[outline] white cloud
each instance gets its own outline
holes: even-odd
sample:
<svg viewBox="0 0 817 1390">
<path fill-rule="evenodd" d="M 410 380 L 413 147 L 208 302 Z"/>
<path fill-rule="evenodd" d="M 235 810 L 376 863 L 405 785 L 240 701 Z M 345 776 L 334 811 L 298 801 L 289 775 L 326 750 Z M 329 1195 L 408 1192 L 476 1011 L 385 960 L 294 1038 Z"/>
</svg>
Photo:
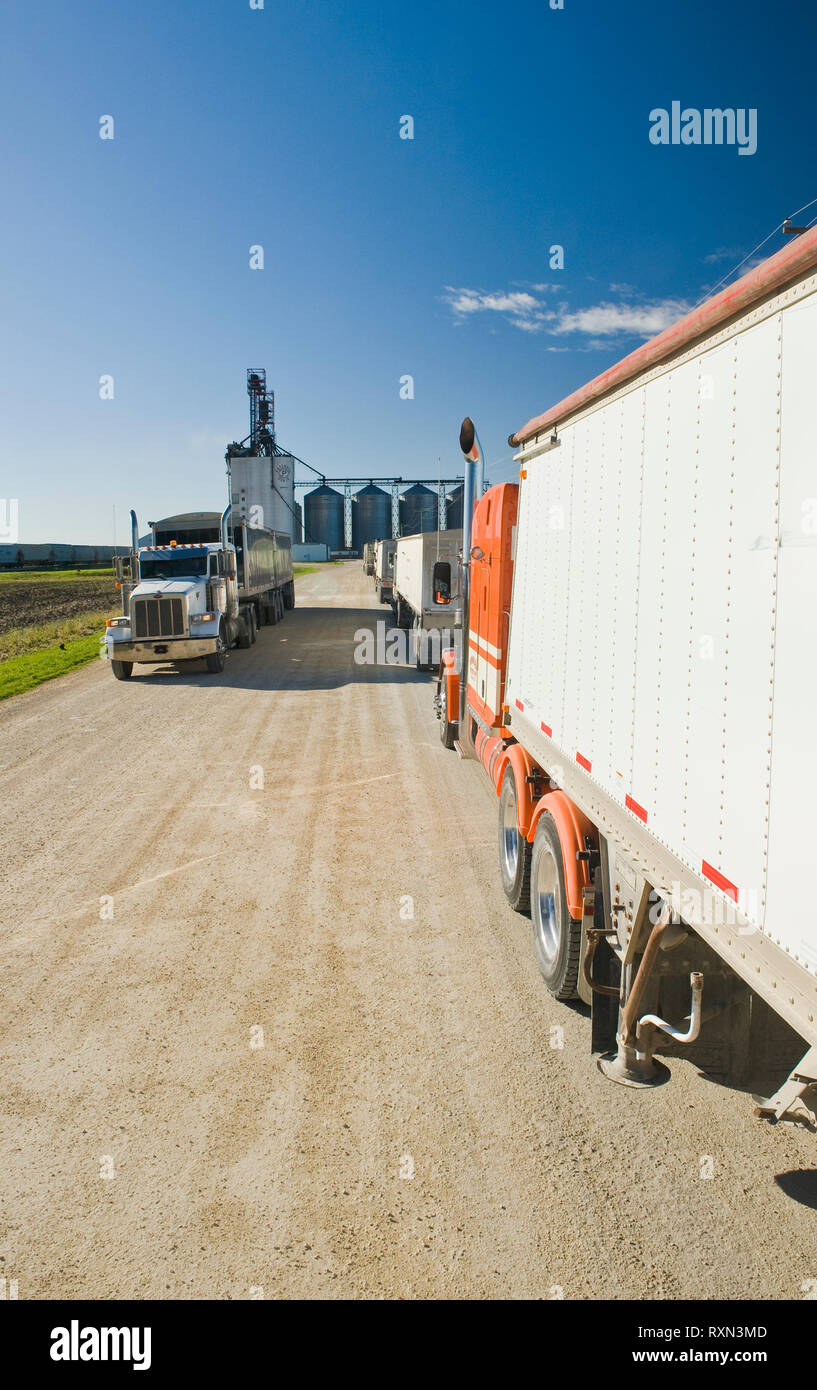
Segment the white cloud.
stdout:
<svg viewBox="0 0 817 1390">
<path fill-rule="evenodd" d="M 471 314 L 486 311 L 502 313 L 517 327 L 529 328 L 540 313 L 539 303 L 533 295 L 522 291 L 512 291 L 489 293 L 465 288 L 457 289 L 447 285 L 444 298 L 452 309 L 456 318 L 461 319 Z"/>
<path fill-rule="evenodd" d="M 685 314 L 689 307 L 683 300 L 663 300 L 637 304 L 618 304 L 605 302 L 574 312 L 560 314 L 558 323 L 551 326 L 550 332 L 567 333 L 577 332 L 605 337 L 626 335 L 648 337 L 660 332 Z"/>
<path fill-rule="evenodd" d="M 736 260 L 740 259 L 741 249 L 734 247 L 721 247 L 706 255 L 704 258 L 704 264 L 715 264 L 727 260 Z"/>
<path fill-rule="evenodd" d="M 595 340 L 593 345 L 615 338 L 633 337 L 648 338 L 661 331 L 687 312 L 690 306 L 682 300 L 674 299 L 640 301 L 631 286 L 615 287 L 626 292 L 625 302 L 601 302 L 576 311 L 564 303 L 554 308 L 547 307 L 542 299 L 527 291 L 486 291 L 464 288 L 446 287 L 444 299 L 454 313 L 455 321 L 461 322 L 472 315 L 482 313 L 499 313 L 512 325 L 526 333 L 545 333 L 551 335 L 578 335 Z M 532 286 L 539 294 L 546 287 Z"/>
</svg>

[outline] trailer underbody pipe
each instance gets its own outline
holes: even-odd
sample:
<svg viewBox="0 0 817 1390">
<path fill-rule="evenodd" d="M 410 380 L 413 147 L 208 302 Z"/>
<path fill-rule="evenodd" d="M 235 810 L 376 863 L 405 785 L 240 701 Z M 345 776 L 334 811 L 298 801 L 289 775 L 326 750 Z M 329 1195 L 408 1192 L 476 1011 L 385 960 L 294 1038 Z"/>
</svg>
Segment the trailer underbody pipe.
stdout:
<svg viewBox="0 0 817 1390">
<path fill-rule="evenodd" d="M 677 1043 L 689 1043 L 697 1038 L 700 1030 L 703 975 L 694 971 L 690 977 L 692 993 L 689 1027 L 684 1032 L 655 1015 L 649 1014 L 639 1018 L 639 1007 L 657 959 L 664 935 L 671 922 L 669 918 L 654 924 L 622 1013 L 616 1053 L 599 1058 L 598 1065 L 603 1074 L 617 1083 L 639 1088 L 658 1085 L 669 1079 L 669 1070 L 653 1057 L 656 1035 L 662 1031 Z"/>
</svg>

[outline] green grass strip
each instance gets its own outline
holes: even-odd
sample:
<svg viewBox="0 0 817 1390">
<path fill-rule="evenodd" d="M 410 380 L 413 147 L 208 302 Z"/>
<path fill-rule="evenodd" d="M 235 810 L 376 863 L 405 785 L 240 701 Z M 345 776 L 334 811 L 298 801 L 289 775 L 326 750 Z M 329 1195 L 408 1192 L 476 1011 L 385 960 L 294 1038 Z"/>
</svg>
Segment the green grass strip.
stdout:
<svg viewBox="0 0 817 1390">
<path fill-rule="evenodd" d="M 22 693 L 42 683 L 62 675 L 99 657 L 100 651 L 100 633 L 94 633 L 66 642 L 63 650 L 58 646 L 38 650 L 0 662 L 0 700 Z"/>
</svg>

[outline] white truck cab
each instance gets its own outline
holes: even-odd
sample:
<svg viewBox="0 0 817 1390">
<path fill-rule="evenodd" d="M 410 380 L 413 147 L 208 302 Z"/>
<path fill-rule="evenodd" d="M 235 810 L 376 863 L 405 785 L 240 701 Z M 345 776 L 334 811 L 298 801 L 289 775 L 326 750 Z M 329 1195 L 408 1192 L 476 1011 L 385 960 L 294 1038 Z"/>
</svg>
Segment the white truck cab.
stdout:
<svg viewBox="0 0 817 1390">
<path fill-rule="evenodd" d="M 108 620 L 105 637 L 106 653 L 116 679 L 129 680 L 135 663 L 152 664 L 203 659 L 209 672 L 218 673 L 224 669 L 226 652 L 231 646 L 250 647 L 262 623 L 278 621 L 294 601 L 290 540 L 283 534 L 252 529 L 241 522 L 236 530 L 237 546 L 228 537 L 229 508 L 222 514 L 191 513 L 153 525 L 154 544 L 139 545 L 135 515 L 131 512 L 133 544 L 128 571 L 119 559 L 116 572 L 123 595 L 123 614 Z"/>
</svg>

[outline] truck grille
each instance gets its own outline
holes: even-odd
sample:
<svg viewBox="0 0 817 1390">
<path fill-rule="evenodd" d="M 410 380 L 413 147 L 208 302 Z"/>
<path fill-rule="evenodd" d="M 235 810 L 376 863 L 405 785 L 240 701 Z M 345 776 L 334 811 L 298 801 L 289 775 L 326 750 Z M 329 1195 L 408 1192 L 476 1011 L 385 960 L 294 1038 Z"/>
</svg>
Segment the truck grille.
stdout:
<svg viewBox="0 0 817 1390">
<path fill-rule="evenodd" d="M 172 598 L 140 599 L 133 600 L 133 622 L 134 634 L 137 639 L 160 638 L 185 635 L 184 605 L 182 598 Z"/>
</svg>

